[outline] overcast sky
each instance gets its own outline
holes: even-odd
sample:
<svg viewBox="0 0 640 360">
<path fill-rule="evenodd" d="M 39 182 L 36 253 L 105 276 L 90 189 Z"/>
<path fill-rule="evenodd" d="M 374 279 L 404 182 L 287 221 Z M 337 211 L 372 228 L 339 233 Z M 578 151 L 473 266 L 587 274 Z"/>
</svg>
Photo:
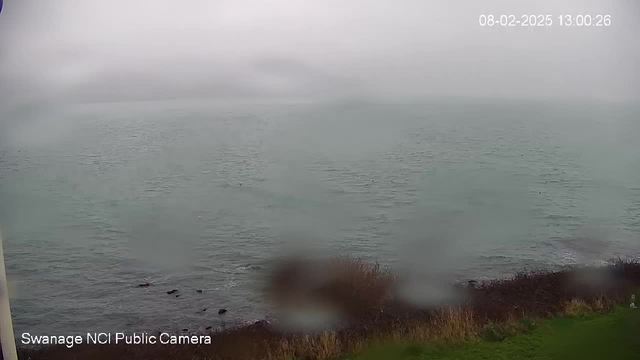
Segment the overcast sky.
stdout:
<svg viewBox="0 0 640 360">
<path fill-rule="evenodd" d="M 108 101 L 112 99 L 208 96 L 307 97 L 373 96 L 384 98 L 416 98 L 432 96 L 453 96 L 531 98 L 589 98 L 611 100 L 640 100 L 640 4 L 633 1 L 536 1 L 526 6 L 514 1 L 340 0 L 180 0 L 6 0 L 0 18 L 0 87 L 5 99 L 53 95 L 86 101 Z M 515 14 L 551 14 L 554 24 L 550 27 L 480 27 L 478 19 L 481 14 Z M 560 27 L 557 16 L 562 14 L 611 15 L 611 27 Z"/>
</svg>

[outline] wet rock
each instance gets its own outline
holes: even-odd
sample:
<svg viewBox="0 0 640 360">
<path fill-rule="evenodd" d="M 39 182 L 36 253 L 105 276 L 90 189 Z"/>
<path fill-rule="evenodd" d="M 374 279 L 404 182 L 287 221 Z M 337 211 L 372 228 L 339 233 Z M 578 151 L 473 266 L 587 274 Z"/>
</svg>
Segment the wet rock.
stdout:
<svg viewBox="0 0 640 360">
<path fill-rule="evenodd" d="M 219 310 L 218 313 L 220 315 L 225 314 L 227 311 L 228 310 L 223 308 Z"/>
<path fill-rule="evenodd" d="M 186 328 L 182 329 L 183 332 L 187 332 L 190 331 Z"/>
<path fill-rule="evenodd" d="M 207 309 L 208 308 L 203 308 L 201 311 L 201 312 L 205 312 Z"/>
<path fill-rule="evenodd" d="M 174 296 L 177 298 L 180 297 L 180 294 Z"/>
<path fill-rule="evenodd" d="M 212 326 L 208 326 L 204 329 L 207 330 L 211 330 L 212 328 Z"/>
<path fill-rule="evenodd" d="M 248 328 L 253 329 L 264 329 L 268 328 L 270 323 L 266 320 L 260 320 L 248 326 Z"/>
<path fill-rule="evenodd" d="M 149 287 L 150 285 L 150 283 L 142 283 L 137 286 L 141 287 Z"/>
<path fill-rule="evenodd" d="M 478 283 L 476 280 L 469 280 L 468 283 L 468 287 L 471 288 L 476 288 Z"/>
<path fill-rule="evenodd" d="M 198 293 L 202 293 L 204 291 L 200 289 L 199 289 L 195 291 Z"/>
<path fill-rule="evenodd" d="M 168 291 L 167 290 L 167 294 L 173 294 L 179 291 L 175 289 L 172 290 Z"/>
</svg>

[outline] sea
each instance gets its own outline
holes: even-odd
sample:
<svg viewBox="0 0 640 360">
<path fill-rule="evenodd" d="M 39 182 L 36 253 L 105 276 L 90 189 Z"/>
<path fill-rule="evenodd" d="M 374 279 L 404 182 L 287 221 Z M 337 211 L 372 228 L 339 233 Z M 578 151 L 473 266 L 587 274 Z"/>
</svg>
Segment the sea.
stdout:
<svg viewBox="0 0 640 360">
<path fill-rule="evenodd" d="M 574 265 L 604 264 L 614 258 L 637 258 L 640 251 L 640 108 L 637 104 L 514 100 L 432 99 L 407 103 L 375 101 L 224 101 L 203 99 L 85 104 L 54 104 L 0 109 L 0 223 L 16 333 L 64 335 L 89 332 L 188 331 L 258 320 L 272 312 L 263 290 L 271 266 L 289 253 L 330 256 L 347 255 L 393 267 L 416 266 L 453 281 L 502 278 L 523 270 L 552 270 Z M 220 307 L 229 311 L 219 316 Z"/>
</svg>

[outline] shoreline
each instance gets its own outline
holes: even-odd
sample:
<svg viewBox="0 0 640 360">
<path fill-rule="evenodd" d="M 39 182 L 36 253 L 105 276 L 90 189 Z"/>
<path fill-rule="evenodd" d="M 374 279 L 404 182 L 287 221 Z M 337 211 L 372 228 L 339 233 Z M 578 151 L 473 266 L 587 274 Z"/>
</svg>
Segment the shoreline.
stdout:
<svg viewBox="0 0 640 360">
<path fill-rule="evenodd" d="M 278 321 L 260 320 L 251 324 L 219 329 L 211 329 L 202 334 L 185 334 L 181 336 L 203 336 L 210 339 L 204 343 L 198 339 L 197 343 L 139 344 L 114 343 L 97 346 L 83 343 L 69 348 L 63 345 L 33 346 L 21 346 L 18 339 L 18 352 L 21 358 L 42 359 L 84 358 L 107 359 L 117 358 L 126 359 L 142 358 L 175 359 L 185 358 L 198 359 L 284 359 L 290 356 L 314 359 L 328 359 L 351 354 L 379 341 L 430 341 L 434 339 L 462 339 L 474 337 L 489 324 L 505 323 L 516 319 L 533 318 L 546 319 L 562 313 L 571 302 L 578 301 L 586 306 L 604 311 L 629 301 L 630 295 L 640 289 L 640 263 L 636 260 L 619 260 L 609 265 L 598 267 L 577 267 L 560 271 L 521 272 L 510 278 L 450 285 L 462 295 L 459 302 L 446 304 L 435 308 L 415 308 L 394 299 L 381 301 L 382 297 L 375 298 L 370 294 L 376 294 L 394 279 L 389 271 L 357 259 L 344 258 L 338 262 L 345 265 L 341 278 L 355 279 L 356 283 L 341 283 L 340 286 L 350 286 L 351 300 L 360 311 L 333 329 L 304 334 L 277 328 Z M 341 292 L 334 286 L 332 291 Z"/>
</svg>

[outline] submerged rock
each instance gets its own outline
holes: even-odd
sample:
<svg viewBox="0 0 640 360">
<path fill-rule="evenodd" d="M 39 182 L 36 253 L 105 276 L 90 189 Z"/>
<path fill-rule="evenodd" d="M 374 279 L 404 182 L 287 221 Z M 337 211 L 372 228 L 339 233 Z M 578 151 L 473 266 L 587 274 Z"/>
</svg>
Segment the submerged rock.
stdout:
<svg viewBox="0 0 640 360">
<path fill-rule="evenodd" d="M 197 289 L 196 291 L 197 293 L 201 293 L 204 291 L 200 289 Z"/>
<path fill-rule="evenodd" d="M 219 310 L 218 313 L 220 315 L 225 314 L 227 311 L 228 310 L 223 308 Z"/>
<path fill-rule="evenodd" d="M 150 285 L 150 283 L 142 283 L 137 286 L 141 287 L 149 287 Z"/>
<path fill-rule="evenodd" d="M 168 291 L 167 290 L 167 294 L 173 294 L 179 291 L 175 289 L 172 290 Z"/>
</svg>

